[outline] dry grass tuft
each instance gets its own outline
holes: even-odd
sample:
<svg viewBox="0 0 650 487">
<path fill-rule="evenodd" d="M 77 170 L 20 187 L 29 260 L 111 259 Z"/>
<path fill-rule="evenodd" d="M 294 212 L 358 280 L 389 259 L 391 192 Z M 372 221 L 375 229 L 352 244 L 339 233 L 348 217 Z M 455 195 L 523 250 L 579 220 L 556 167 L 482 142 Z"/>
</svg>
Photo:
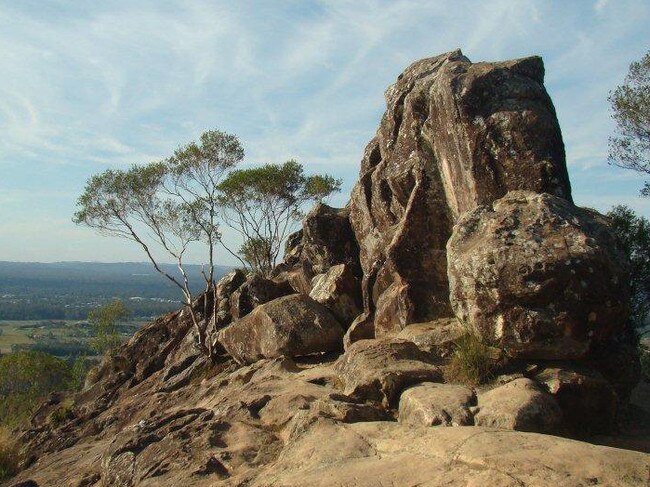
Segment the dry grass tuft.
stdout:
<svg viewBox="0 0 650 487">
<path fill-rule="evenodd" d="M 460 383 L 475 386 L 482 384 L 493 378 L 493 374 L 499 363 L 499 355 L 498 350 L 483 343 L 475 333 L 468 332 L 457 340 L 455 350 L 445 372 L 447 382 Z"/>
</svg>

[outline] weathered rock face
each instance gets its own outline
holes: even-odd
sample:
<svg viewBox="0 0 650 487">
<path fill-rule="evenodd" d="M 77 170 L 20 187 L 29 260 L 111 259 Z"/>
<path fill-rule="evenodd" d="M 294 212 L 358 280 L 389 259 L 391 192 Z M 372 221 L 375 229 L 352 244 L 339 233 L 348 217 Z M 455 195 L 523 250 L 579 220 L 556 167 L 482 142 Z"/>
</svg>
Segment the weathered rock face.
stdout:
<svg viewBox="0 0 650 487">
<path fill-rule="evenodd" d="M 274 276 L 288 281 L 297 293 L 310 294 L 312 287 L 312 279 L 317 275 L 326 273 L 331 268 L 341 264 L 345 265 L 346 271 L 360 281 L 361 277 L 361 271 L 359 261 L 359 249 L 350 224 L 348 208 L 338 209 L 319 203 L 306 215 L 303 221 L 303 228 L 288 238 L 284 261 L 274 269 Z"/>
<path fill-rule="evenodd" d="M 356 399 L 378 401 L 388 406 L 396 406 L 401 392 L 407 387 L 422 382 L 439 382 L 443 379 L 440 368 L 434 365 L 430 356 L 420 350 L 412 342 L 397 340 L 361 340 L 352 344 L 338 360 L 335 367 L 341 381 L 345 385 L 344 393 Z"/>
<path fill-rule="evenodd" d="M 425 323 L 416 323 L 406 326 L 396 337 L 413 342 L 422 350 L 439 358 L 448 358 L 456 347 L 456 342 L 466 333 L 466 329 L 454 318 L 441 318 Z"/>
<path fill-rule="evenodd" d="M 648 455 L 511 429 L 555 432 L 561 420 L 563 434 L 602 433 L 617 426 L 617 414 L 639 376 L 634 337 L 620 331 L 624 316 L 623 275 L 611 238 L 598 215 L 572 206 L 560 133 L 552 105 L 542 85 L 543 69 L 539 58 L 473 65 L 459 51 L 413 63 L 386 93 L 388 108 L 375 139 L 369 144 L 351 202 L 344 210 L 318 205 L 305 219 L 303 229 L 289 238 L 285 258 L 268 279 L 236 271 L 220 281 L 215 291 L 197 299 L 195 311 L 211 342 L 223 345 L 208 357 L 197 350 L 194 326 L 188 312 L 171 313 L 149 324 L 101 363 L 78 394 L 56 394 L 41 405 L 21 437 L 26 449 L 21 472 L 12 482 L 18 485 L 129 486 L 250 486 L 411 485 L 522 486 L 646 485 Z M 495 381 L 477 389 L 442 383 L 450 355 L 460 350 L 468 323 L 486 340 L 498 339 L 510 354 L 491 346 L 497 365 Z M 67 399 L 73 401 L 72 412 L 56 422 L 53 415 Z M 631 447 L 650 452 L 650 440 L 638 434 Z M 638 421 L 650 432 L 650 414 L 637 415 Z M 448 268 L 446 244 L 453 231 Z M 452 303 L 461 320 L 452 317 Z"/>
<path fill-rule="evenodd" d="M 364 290 L 368 303 L 365 311 L 373 315 L 376 336 L 394 332 L 413 322 L 421 322 L 450 314 L 445 247 L 454 223 L 462 213 L 502 197 L 510 190 L 527 190 L 552 193 L 571 202 L 571 193 L 565 163 L 564 148 L 553 105 L 543 86 L 544 69 L 541 59 L 536 57 L 498 63 L 471 63 L 459 50 L 420 61 L 410 66 L 386 92 L 387 109 L 377 133 L 366 149 L 358 182 L 353 191 L 350 204 L 352 226 L 360 249 L 360 259 L 364 274 Z"/>
<path fill-rule="evenodd" d="M 316 276 L 312 281 L 312 289 L 309 295 L 313 299 L 330 309 L 337 319 L 347 328 L 352 321 L 361 313 L 361 283 L 349 264 L 339 264 L 329 268 L 327 272 Z"/>
<path fill-rule="evenodd" d="M 249 313 L 256 307 L 277 298 L 291 294 L 294 292 L 289 283 L 285 281 L 274 280 L 266 278 L 256 273 L 252 273 L 247 276 L 245 281 L 235 290 L 231 292 L 230 301 L 230 311 L 231 319 L 236 319 L 241 318 Z"/>
<path fill-rule="evenodd" d="M 258 307 L 244 317 L 235 321 L 218 333 L 218 339 L 229 355 L 241 363 L 251 363 L 264 358 L 272 358 L 284 355 L 292 357 L 339 350 L 342 346 L 343 330 L 341 326 L 326 308 L 307 296 L 295 294 L 273 300 Z"/>
<path fill-rule="evenodd" d="M 620 332 L 627 316 L 628 299 L 627 274 L 623 256 L 603 217 L 593 211 L 577 208 L 564 199 L 545 194 L 518 191 L 509 193 L 489 206 L 482 206 L 466 214 L 458 223 L 448 244 L 448 254 L 451 303 L 457 316 L 488 342 L 497 342 L 506 347 L 511 355 L 537 359 L 572 359 L 584 357 L 592 340 L 601 340 Z"/>
<path fill-rule="evenodd" d="M 643 486 L 647 476 L 647 454 L 590 445 L 552 436 L 472 427 L 442 428 L 406 428 L 395 422 L 340 424 L 323 418 L 311 425 L 288 446 L 275 465 L 262 473 L 252 485 L 256 487 L 276 486 L 281 487 L 328 487 L 334 485 L 361 487 L 372 487 L 380 485 L 407 486 L 456 486 L 479 487 L 556 486 L 576 487 L 588 485 Z"/>
<path fill-rule="evenodd" d="M 493 389 L 478 396 L 478 411 L 474 417 L 476 426 L 486 426 L 525 431 L 548 433 L 559 432 L 562 424 L 562 413 L 554 398 L 542 390 L 538 384 L 528 378 L 519 378 Z"/>
<path fill-rule="evenodd" d="M 470 407 L 476 404 L 476 397 L 473 391 L 465 386 L 448 384 L 422 383 L 404 390 L 400 398 L 398 419 L 400 423 L 416 426 L 461 426 L 470 425 L 474 423 Z"/>
</svg>

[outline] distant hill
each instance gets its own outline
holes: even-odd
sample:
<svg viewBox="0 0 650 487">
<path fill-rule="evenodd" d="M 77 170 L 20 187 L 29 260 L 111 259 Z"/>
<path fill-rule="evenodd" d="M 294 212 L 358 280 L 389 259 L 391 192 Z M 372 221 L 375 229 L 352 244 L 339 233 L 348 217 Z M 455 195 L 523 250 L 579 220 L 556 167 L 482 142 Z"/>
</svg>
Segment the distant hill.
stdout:
<svg viewBox="0 0 650 487">
<path fill-rule="evenodd" d="M 0 261 L 0 293 L 27 292 L 42 289 L 61 291 L 66 290 L 74 291 L 82 295 L 101 293 L 150 297 L 176 297 L 177 291 L 174 285 L 155 271 L 151 264 L 140 262 L 110 263 L 78 262 L 61 262 L 49 263 Z M 185 267 L 190 277 L 190 282 L 202 287 L 201 267 L 197 265 L 189 265 Z M 163 270 L 176 277 L 181 277 L 177 267 L 171 264 L 162 264 Z M 217 266 L 216 270 L 217 278 L 230 271 L 229 267 Z"/>
</svg>

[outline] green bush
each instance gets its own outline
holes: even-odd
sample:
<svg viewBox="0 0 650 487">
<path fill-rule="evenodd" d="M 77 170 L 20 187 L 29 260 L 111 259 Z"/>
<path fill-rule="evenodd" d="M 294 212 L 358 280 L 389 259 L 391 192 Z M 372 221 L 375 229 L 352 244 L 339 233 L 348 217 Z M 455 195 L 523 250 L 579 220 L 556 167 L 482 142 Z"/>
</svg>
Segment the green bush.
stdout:
<svg viewBox="0 0 650 487">
<path fill-rule="evenodd" d="M 72 369 L 66 361 L 42 352 L 29 351 L 9 354 L 0 357 L 0 424 L 12 428 L 18 426 L 28 420 L 40 401 L 52 392 L 72 389 L 74 383 Z"/>
<path fill-rule="evenodd" d="M 19 457 L 19 449 L 9 430 L 0 427 L 0 481 L 6 479 L 15 475 L 18 469 Z"/>
</svg>

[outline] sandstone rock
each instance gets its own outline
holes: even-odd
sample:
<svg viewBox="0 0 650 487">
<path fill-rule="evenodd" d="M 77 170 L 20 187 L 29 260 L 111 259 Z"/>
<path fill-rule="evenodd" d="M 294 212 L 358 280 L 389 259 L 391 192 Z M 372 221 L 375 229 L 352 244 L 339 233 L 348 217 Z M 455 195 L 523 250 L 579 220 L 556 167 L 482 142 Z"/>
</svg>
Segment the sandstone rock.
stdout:
<svg viewBox="0 0 650 487">
<path fill-rule="evenodd" d="M 394 333 L 408 324 L 450 315 L 445 246 L 455 221 L 464 212 L 502 197 L 509 191 L 523 189 L 554 194 L 571 201 L 571 195 L 561 134 L 552 103 L 543 86 L 544 68 L 540 58 L 534 57 L 498 63 L 471 63 L 459 50 L 413 63 L 385 93 L 387 108 L 375 137 L 367 146 L 362 163 L 359 181 L 353 190 L 350 203 L 350 218 L 360 249 L 360 258 L 365 280 L 364 293 L 372 303 L 364 310 L 375 315 L 376 336 Z"/>
<path fill-rule="evenodd" d="M 227 274 L 217 283 L 215 292 L 217 302 L 216 311 L 217 315 L 214 320 L 216 329 L 220 329 L 232 320 L 231 305 L 230 301 L 231 297 L 236 290 L 246 282 L 246 275 L 242 270 L 238 269 Z"/>
<path fill-rule="evenodd" d="M 473 424 L 473 418 L 469 408 L 475 404 L 476 398 L 474 392 L 469 388 L 459 385 L 427 383 L 422 383 L 407 389 L 401 394 L 399 405 L 399 414 L 398 419 L 400 423 L 415 426 L 464 426 Z"/>
<path fill-rule="evenodd" d="M 311 290 L 311 280 L 316 276 L 327 272 L 331 267 L 341 264 L 345 264 L 347 269 L 358 279 L 362 279 L 359 261 L 359 249 L 349 221 L 349 208 L 338 209 L 319 203 L 306 215 L 302 222 L 303 228 L 288 238 L 283 262 L 274 269 L 273 276 L 288 280 L 297 292 L 308 294 Z"/>
<path fill-rule="evenodd" d="M 374 328 L 374 323 L 372 319 L 372 315 L 366 312 L 363 312 L 352 322 L 345 333 L 343 341 L 344 349 L 347 350 L 354 342 L 365 339 L 375 339 Z"/>
<path fill-rule="evenodd" d="M 537 383 L 527 378 L 520 378 L 478 395 L 478 411 L 474 417 L 475 425 L 480 426 L 485 426 L 524 431 L 547 433 L 558 432 L 562 423 L 562 413 L 555 399 L 550 395 L 542 391 Z"/>
<path fill-rule="evenodd" d="M 546 486 L 580 487 L 585 485 L 642 486 L 646 482 L 648 458 L 646 454 L 587 444 L 553 436 L 471 427 L 443 428 L 411 428 L 392 422 L 341 424 L 324 418 L 311 425 L 286 447 L 278 461 L 265 471 L 252 483 L 252 487 L 328 487 L 334 485 L 361 487 L 384 485 L 403 487 L 419 485 L 432 487 L 457 486 L 541 487 Z"/>
<path fill-rule="evenodd" d="M 558 366 L 549 366 L 534 376 L 538 382 L 545 384 L 549 391 L 554 397 L 562 410 L 566 424 L 571 433 L 580 435 L 602 433 L 611 433 L 616 430 L 619 401 L 612 385 L 599 373 L 581 366 L 566 364 Z"/>
<path fill-rule="evenodd" d="M 455 318 L 443 318 L 423 323 L 416 323 L 406 326 L 396 337 L 413 342 L 422 350 L 440 358 L 449 357 L 454 350 L 456 341 L 467 332 Z"/>
<path fill-rule="evenodd" d="M 388 421 L 393 420 L 392 416 L 384 408 L 371 403 L 360 403 L 349 397 L 342 394 L 331 394 L 325 399 L 320 399 L 312 404 L 312 409 L 315 416 L 331 418 L 344 423 L 383 421 Z"/>
<path fill-rule="evenodd" d="M 626 318 L 629 298 L 625 260 L 605 219 L 594 211 L 577 208 L 566 200 L 547 194 L 517 191 L 510 193 L 490 206 L 484 206 L 466 214 L 455 227 L 448 245 L 450 296 L 457 317 L 470 325 L 484 340 L 502 343 L 511 355 L 528 358 L 549 359 L 579 358 L 585 356 L 592 340 L 605 338 L 620 332 Z"/>
<path fill-rule="evenodd" d="M 230 312 L 232 319 L 236 319 L 244 317 L 256 307 L 277 298 L 295 293 L 288 282 L 274 280 L 266 278 L 256 273 L 252 273 L 247 276 L 246 280 L 237 290 L 232 293 L 230 300 Z"/>
<path fill-rule="evenodd" d="M 326 272 L 331 267 L 338 264 L 347 264 L 352 271 L 356 271 L 355 267 L 358 267 L 358 260 L 359 250 L 349 220 L 349 208 L 338 209 L 319 203 L 308 213 L 303 221 L 303 247 L 301 257 L 303 261 L 309 262 L 314 275 Z"/>
<path fill-rule="evenodd" d="M 283 355 L 294 357 L 339 350 L 342 346 L 343 331 L 340 325 L 327 309 L 307 296 L 296 294 L 273 300 L 258 307 L 254 311 L 233 323 L 219 332 L 218 339 L 228 353 L 240 363 L 250 363 L 263 358 L 277 357 Z"/>
<path fill-rule="evenodd" d="M 422 382 L 441 382 L 442 375 L 440 369 L 432 363 L 429 355 L 421 351 L 412 342 L 383 339 L 384 340 L 361 340 L 353 343 L 337 361 L 335 369 L 344 385 L 344 394 L 359 400 L 379 401 L 388 406 L 396 406 L 399 398 L 399 394 L 408 386 Z"/>
<path fill-rule="evenodd" d="M 32 425 L 19 436 L 25 452 L 24 471 L 9 482 L 45 485 L 234 486 L 444 486 L 529 486 L 646 485 L 648 456 L 549 436 L 479 427 L 422 428 L 409 424 L 421 411 L 428 424 L 438 415 L 451 423 L 465 421 L 467 390 L 458 389 L 439 407 L 434 403 L 442 398 L 408 392 L 450 387 L 430 384 L 441 380 L 440 359 L 448 355 L 457 332 L 449 297 L 446 243 L 461 215 L 497 201 L 513 189 L 551 194 L 566 201 L 574 217 L 558 233 L 573 228 L 587 236 L 592 229 L 572 209 L 561 136 L 551 102 L 543 87 L 543 67 L 539 58 L 472 64 L 459 51 L 413 63 L 386 93 L 388 108 L 375 138 L 369 143 L 349 206 L 339 210 L 321 204 L 307 215 L 302 230 L 289 237 L 285 258 L 268 279 L 236 272 L 219 282 L 213 299 L 209 292 L 194 303 L 200 320 L 208 320 L 214 303 L 217 311 L 210 339 L 220 336 L 240 362 L 258 360 L 245 366 L 226 354 L 198 355 L 189 312 L 173 312 L 145 326 L 97 369 L 86 389 L 73 395 L 76 418 L 56 424 L 46 422 L 53 403 L 39 410 Z M 515 343 L 534 343 L 544 360 L 514 361 L 500 381 L 522 380 L 518 371 L 542 381 L 559 403 L 570 432 L 587 432 L 618 424 L 615 415 L 635 378 L 633 348 L 612 319 L 604 324 L 568 327 L 569 339 L 580 347 L 582 370 L 572 363 L 547 361 L 548 357 L 568 355 L 557 327 L 540 335 L 519 327 Z M 325 351 L 340 349 L 343 330 L 329 311 L 308 297 L 315 285 L 334 309 L 338 298 L 337 266 L 342 266 L 360 282 L 362 311 L 345 334 L 346 353 L 337 359 Z M 549 397 L 525 387 L 510 394 L 484 393 L 479 401 L 485 418 L 493 405 L 510 406 L 520 397 Z M 585 267 L 570 267 L 590 273 L 579 299 L 590 298 L 590 286 L 603 284 Z M 394 421 L 400 395 L 403 403 L 400 423 Z M 521 418 L 503 406 L 499 417 Z M 559 354 L 544 345 L 548 336 L 558 346 Z M 585 303 L 581 301 L 565 313 L 568 318 Z M 544 282 L 530 294 L 543 297 Z M 562 278 L 560 273 L 549 274 L 551 285 Z M 647 441 L 635 441 L 632 448 L 647 448 Z M 314 353 L 300 361 L 289 358 Z M 359 297 L 359 289 L 344 292 Z M 536 301 L 525 301 L 534 310 Z"/>
<path fill-rule="evenodd" d="M 310 297 L 328 308 L 344 327 L 349 326 L 352 322 L 361 312 L 361 291 L 360 282 L 349 266 L 345 264 L 338 264 L 330 268 L 326 273 L 318 275 L 314 278 Z"/>
</svg>

